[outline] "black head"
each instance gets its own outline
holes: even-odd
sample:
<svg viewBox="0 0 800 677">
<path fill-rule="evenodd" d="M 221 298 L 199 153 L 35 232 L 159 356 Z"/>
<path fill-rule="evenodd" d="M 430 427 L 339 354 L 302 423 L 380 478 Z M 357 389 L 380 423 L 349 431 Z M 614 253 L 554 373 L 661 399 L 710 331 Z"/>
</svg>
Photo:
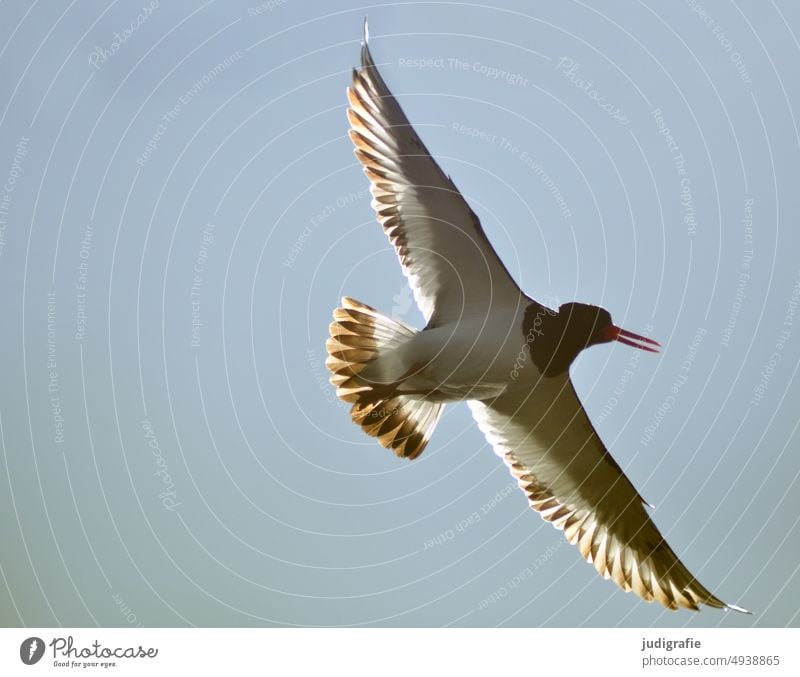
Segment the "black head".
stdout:
<svg viewBox="0 0 800 677">
<path fill-rule="evenodd" d="M 596 344 L 608 342 L 614 340 L 610 334 L 610 328 L 614 327 L 610 313 L 606 309 L 592 305 L 573 302 L 562 304 L 559 308 L 559 318 L 563 318 L 562 325 L 564 334 L 574 336 L 573 342 L 580 346 L 579 350 Z"/>
<path fill-rule="evenodd" d="M 526 337 L 532 337 L 539 340 L 530 344 L 532 358 L 544 375 L 552 376 L 566 371 L 577 356 L 582 350 L 593 345 L 617 341 L 649 352 L 658 352 L 655 347 L 659 345 L 656 341 L 620 328 L 613 324 L 610 313 L 605 309 L 597 306 L 580 303 L 567 303 L 560 305 L 558 313 L 531 312 L 538 308 L 544 308 L 536 304 L 531 306 L 526 314 Z"/>
<path fill-rule="evenodd" d="M 655 346 L 661 346 L 658 342 L 649 338 L 628 331 L 613 324 L 610 313 L 605 308 L 579 303 L 569 303 L 559 306 L 559 316 L 565 314 L 565 324 L 568 332 L 580 336 L 586 337 L 584 347 L 612 341 L 617 341 L 639 349 L 651 352 L 659 352 Z"/>
</svg>

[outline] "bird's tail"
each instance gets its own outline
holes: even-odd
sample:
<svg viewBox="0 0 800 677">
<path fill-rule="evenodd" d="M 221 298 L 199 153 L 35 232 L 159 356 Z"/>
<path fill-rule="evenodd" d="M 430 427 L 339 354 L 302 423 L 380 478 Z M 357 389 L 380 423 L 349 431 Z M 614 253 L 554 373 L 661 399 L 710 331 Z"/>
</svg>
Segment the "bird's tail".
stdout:
<svg viewBox="0 0 800 677">
<path fill-rule="evenodd" d="M 369 435 L 377 438 L 380 444 L 399 456 L 414 459 L 422 453 L 442 413 L 443 404 L 429 402 L 394 393 L 383 384 L 371 383 L 359 375 L 365 367 L 383 352 L 396 348 L 414 336 L 417 330 L 349 297 L 343 297 L 341 307 L 335 309 L 326 346 L 328 354 L 326 365 L 331 373 L 330 381 L 336 387 L 337 397 L 351 404 L 351 418 Z"/>
</svg>

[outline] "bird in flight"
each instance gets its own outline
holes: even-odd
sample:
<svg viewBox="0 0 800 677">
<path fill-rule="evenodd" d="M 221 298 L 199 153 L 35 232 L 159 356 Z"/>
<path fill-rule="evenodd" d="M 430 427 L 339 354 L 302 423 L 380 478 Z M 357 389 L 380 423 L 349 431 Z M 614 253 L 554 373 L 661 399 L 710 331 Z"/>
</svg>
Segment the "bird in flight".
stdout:
<svg viewBox="0 0 800 677">
<path fill-rule="evenodd" d="M 353 71 L 347 114 L 356 155 L 371 184 L 372 205 L 396 253 L 427 325 L 421 332 L 347 296 L 333 313 L 326 362 L 339 398 L 351 404 L 351 419 L 398 456 L 414 460 L 425 450 L 446 402 L 467 401 L 479 428 L 518 481 L 534 510 L 557 528 L 604 577 L 649 602 L 656 600 L 669 609 L 699 609 L 700 605 L 746 612 L 743 608 L 722 601 L 696 580 L 665 540 L 646 511 L 645 502 L 602 443 L 579 400 L 569 376 L 569 366 L 584 348 L 614 341 L 645 351 L 657 352 L 658 342 L 615 326 L 607 309 L 580 303 L 566 303 L 554 311 L 523 294 L 492 247 L 475 213 L 427 150 L 377 70 L 370 52 L 366 24 L 359 69 Z"/>
</svg>

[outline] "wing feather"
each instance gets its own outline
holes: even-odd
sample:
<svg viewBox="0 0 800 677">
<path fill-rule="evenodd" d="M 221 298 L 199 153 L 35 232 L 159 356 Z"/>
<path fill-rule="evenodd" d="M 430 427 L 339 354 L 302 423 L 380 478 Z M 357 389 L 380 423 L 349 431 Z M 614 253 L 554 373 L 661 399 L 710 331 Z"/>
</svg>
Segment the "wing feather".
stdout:
<svg viewBox="0 0 800 677">
<path fill-rule="evenodd" d="M 485 402 L 470 401 L 469 405 L 477 422 L 496 452 L 507 464 L 528 498 L 532 508 L 564 533 L 567 540 L 578 547 L 581 554 L 605 578 L 611 578 L 623 591 L 632 591 L 645 601 L 657 601 L 669 609 L 683 608 L 697 610 L 700 605 L 746 611 L 722 601 L 696 580 L 666 542 L 645 509 L 646 504 L 597 436 L 573 388 L 567 373 L 556 377 L 542 379 L 534 400 L 529 393 L 511 392 Z M 548 402 L 546 410 L 542 410 L 541 402 Z"/>
<path fill-rule="evenodd" d="M 353 72 L 352 84 L 348 89 L 350 137 L 355 147 L 355 153 L 371 183 L 372 203 L 378 218 L 395 249 L 416 301 L 430 327 L 459 319 L 463 313 L 484 316 L 493 307 L 518 304 L 522 301 L 521 292 L 491 246 L 477 217 L 452 182 L 431 156 L 380 75 L 365 41 L 362 49 L 361 68 Z"/>
</svg>

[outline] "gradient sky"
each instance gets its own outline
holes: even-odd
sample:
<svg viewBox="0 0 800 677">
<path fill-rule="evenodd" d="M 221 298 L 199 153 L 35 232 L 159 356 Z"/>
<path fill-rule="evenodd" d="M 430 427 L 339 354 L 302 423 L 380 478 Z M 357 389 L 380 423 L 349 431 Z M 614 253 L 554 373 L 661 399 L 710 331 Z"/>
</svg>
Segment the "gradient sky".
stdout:
<svg viewBox="0 0 800 677">
<path fill-rule="evenodd" d="M 148 3 L 141 0 L 107 5 L 4 2 L 0 7 L 0 279 L 2 283 L 0 522 L 0 615 L 4 626 L 359 625 L 410 626 L 798 626 L 800 507 L 798 447 L 800 300 L 798 213 L 800 8 L 789 2 L 502 2 L 490 6 L 459 3 L 266 2 Z M 602 438 L 646 499 L 661 530 L 694 574 L 722 599 L 755 610 L 755 614 L 668 612 L 619 591 L 534 513 L 461 404 L 449 405 L 426 453 L 412 464 L 394 457 L 355 427 L 327 381 L 324 347 L 331 311 L 345 293 L 419 327 L 423 324 L 390 247 L 371 211 L 366 181 L 346 137 L 345 88 L 358 59 L 363 17 L 369 15 L 373 57 L 423 139 L 481 218 L 488 236 L 525 292 L 550 306 L 574 299 L 606 306 L 618 324 L 663 342 L 659 357 L 610 344 L 585 351 L 571 368 L 576 387 Z"/>
</svg>

